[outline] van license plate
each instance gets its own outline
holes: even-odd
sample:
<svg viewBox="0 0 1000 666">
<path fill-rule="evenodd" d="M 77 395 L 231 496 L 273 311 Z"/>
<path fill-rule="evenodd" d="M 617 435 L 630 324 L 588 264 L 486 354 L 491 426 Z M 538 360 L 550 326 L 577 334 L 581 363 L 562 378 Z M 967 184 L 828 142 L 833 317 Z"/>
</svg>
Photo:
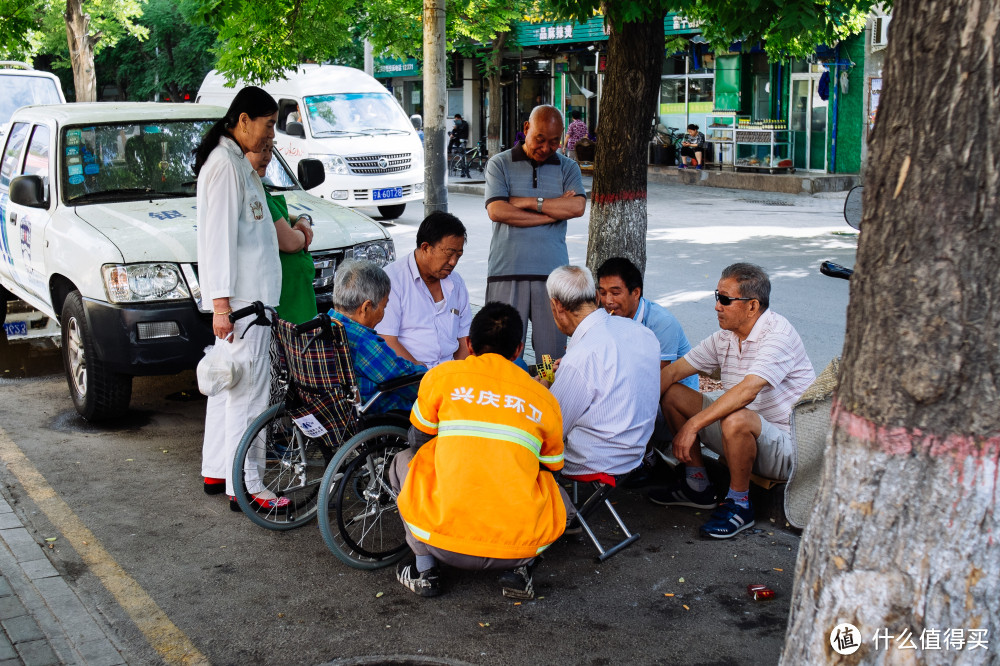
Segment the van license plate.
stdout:
<svg viewBox="0 0 1000 666">
<path fill-rule="evenodd" d="M 21 321 L 15 321 L 17 322 L 4 323 L 3 325 L 5 333 L 9 337 L 27 336 L 27 322 Z"/>
<path fill-rule="evenodd" d="M 377 201 L 391 199 L 400 198 L 403 196 L 402 187 L 395 187 L 391 188 L 373 189 L 373 200 Z"/>
</svg>

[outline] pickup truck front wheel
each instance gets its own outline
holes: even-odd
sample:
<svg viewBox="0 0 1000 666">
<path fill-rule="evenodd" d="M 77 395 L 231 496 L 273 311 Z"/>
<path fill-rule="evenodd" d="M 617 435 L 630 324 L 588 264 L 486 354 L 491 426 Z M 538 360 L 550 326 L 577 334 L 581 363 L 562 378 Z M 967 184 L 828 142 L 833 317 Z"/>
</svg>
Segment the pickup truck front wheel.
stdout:
<svg viewBox="0 0 1000 666">
<path fill-rule="evenodd" d="M 78 291 L 73 291 L 67 297 L 64 303 L 61 316 L 62 348 L 68 384 L 74 405 L 79 414 L 87 421 L 100 421 L 120 416 L 127 411 L 131 396 L 132 377 L 110 371 L 97 359 L 92 336 L 86 319 L 82 297 Z"/>
</svg>

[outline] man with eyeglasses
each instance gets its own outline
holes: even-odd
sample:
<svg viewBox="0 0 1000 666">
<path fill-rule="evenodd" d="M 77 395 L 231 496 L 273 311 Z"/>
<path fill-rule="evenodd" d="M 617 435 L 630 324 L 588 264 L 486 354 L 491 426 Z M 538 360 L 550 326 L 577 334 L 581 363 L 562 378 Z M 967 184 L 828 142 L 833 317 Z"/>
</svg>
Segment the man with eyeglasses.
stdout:
<svg viewBox="0 0 1000 666">
<path fill-rule="evenodd" d="M 440 210 L 427 216 L 419 226 L 416 236 L 416 250 L 401 257 L 385 268 L 392 284 L 383 318 L 375 330 L 401 358 L 431 368 L 447 360 L 467 358 L 468 354 L 467 340 L 472 319 L 467 288 L 461 276 L 454 270 L 463 253 L 466 240 L 466 228 L 458 218 Z"/>
<path fill-rule="evenodd" d="M 682 358 L 661 370 L 661 407 L 674 434 L 673 455 L 687 467 L 685 480 L 649 491 L 649 499 L 658 504 L 716 510 L 700 530 L 702 536 L 720 539 L 729 538 L 754 525 L 754 516 L 749 497 L 750 472 L 772 480 L 787 480 L 791 469 L 795 446 L 790 433 L 791 408 L 816 377 L 799 335 L 788 320 L 769 309 L 770 281 L 763 269 L 750 263 L 735 263 L 724 269 L 716 291 L 716 309 L 720 330 L 701 342 Z M 701 449 L 702 444 L 725 457 L 730 473 L 730 487 L 724 500 L 716 507 L 716 495 L 706 475 Z M 708 374 L 719 368 L 725 393 L 714 399 L 679 383 L 684 378 L 698 372 Z"/>
</svg>

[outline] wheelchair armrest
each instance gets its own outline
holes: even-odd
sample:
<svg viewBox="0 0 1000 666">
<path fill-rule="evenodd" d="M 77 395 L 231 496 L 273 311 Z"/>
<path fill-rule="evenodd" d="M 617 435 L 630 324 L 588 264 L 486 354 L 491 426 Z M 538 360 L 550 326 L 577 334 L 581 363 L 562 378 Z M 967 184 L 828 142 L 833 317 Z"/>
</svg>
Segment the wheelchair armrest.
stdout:
<svg viewBox="0 0 1000 666">
<path fill-rule="evenodd" d="M 405 387 L 418 384 L 425 373 L 419 373 L 417 374 L 407 375 L 388 380 L 377 385 L 377 391 L 383 393 L 390 392 Z"/>
</svg>

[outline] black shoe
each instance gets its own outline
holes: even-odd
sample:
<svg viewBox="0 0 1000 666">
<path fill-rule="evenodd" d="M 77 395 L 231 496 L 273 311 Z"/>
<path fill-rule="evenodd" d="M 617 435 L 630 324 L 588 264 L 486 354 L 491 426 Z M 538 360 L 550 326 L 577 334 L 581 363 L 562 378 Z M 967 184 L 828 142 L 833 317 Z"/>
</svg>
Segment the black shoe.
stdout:
<svg viewBox="0 0 1000 666">
<path fill-rule="evenodd" d="M 574 518 L 569 522 L 564 531 L 564 535 L 574 535 L 582 533 L 583 529 L 578 517 L 574 516 Z"/>
<path fill-rule="evenodd" d="M 714 509 L 717 505 L 717 497 L 711 484 L 704 491 L 698 492 L 693 489 L 682 479 L 662 487 L 651 489 L 647 496 L 654 503 L 666 506 L 683 506 L 702 509 Z"/>
<path fill-rule="evenodd" d="M 436 596 L 441 593 L 439 568 L 435 566 L 421 573 L 416 570 L 415 560 L 411 559 L 398 563 L 396 571 L 397 580 L 410 591 L 422 597 L 431 597 Z"/>
<path fill-rule="evenodd" d="M 532 576 L 533 566 L 526 565 L 502 572 L 498 578 L 503 588 L 502 593 L 504 597 L 522 600 L 530 600 L 534 598 L 533 580 Z"/>
<path fill-rule="evenodd" d="M 225 479 L 221 479 L 205 477 L 204 484 L 203 486 L 205 494 L 210 495 L 223 494 L 226 489 L 226 483 Z"/>
</svg>

